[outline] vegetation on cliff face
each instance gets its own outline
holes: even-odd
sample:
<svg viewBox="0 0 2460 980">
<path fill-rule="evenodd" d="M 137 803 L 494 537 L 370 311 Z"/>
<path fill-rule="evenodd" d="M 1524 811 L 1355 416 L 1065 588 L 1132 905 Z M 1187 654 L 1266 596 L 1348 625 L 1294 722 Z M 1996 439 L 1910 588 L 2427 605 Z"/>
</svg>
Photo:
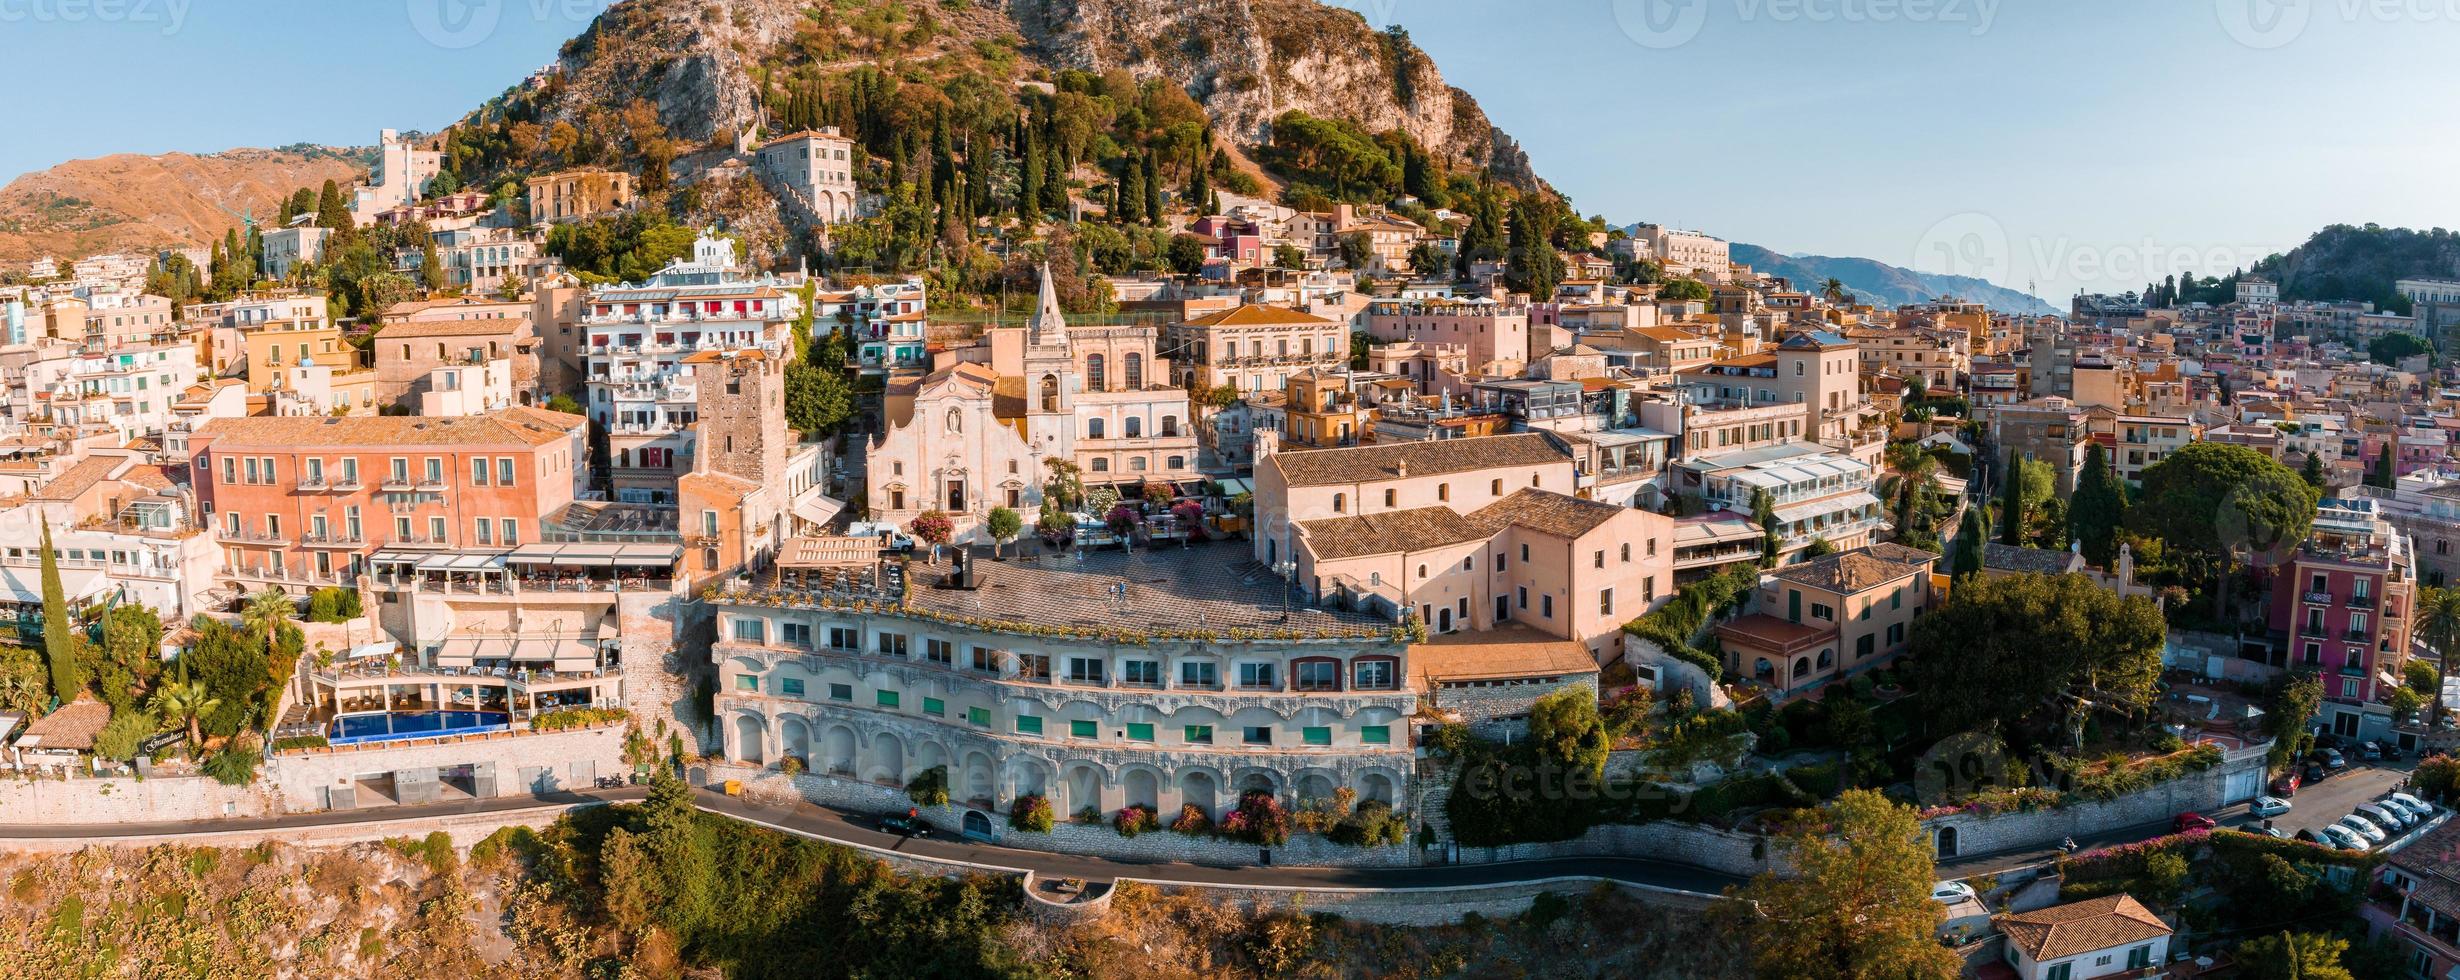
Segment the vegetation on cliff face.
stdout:
<svg viewBox="0 0 2460 980">
<path fill-rule="evenodd" d="M 2372 224 L 2359 225 L 2337 224 L 2325 227 L 2288 253 L 2272 255 L 2226 276 L 2174 276 L 2146 286 L 2146 294 L 2155 304 L 2233 303 L 2238 282 L 2252 275 L 2278 283 L 2282 300 L 2371 301 L 2380 309 L 2408 315 L 2412 305 L 2395 291 L 2395 281 L 2404 278 L 2460 278 L 2460 235 L 2440 227 L 2423 231 Z"/>
<path fill-rule="evenodd" d="M 1114 896 L 1107 916 L 1067 927 L 1044 926 L 1022 915 L 1018 885 L 1007 879 L 909 876 L 847 848 L 793 838 L 694 811 L 679 786 L 668 784 L 645 804 L 583 809 L 541 832 L 507 829 L 459 856 L 442 834 L 316 852 L 275 843 L 244 850 L 163 846 L 15 856 L 0 864 L 0 975 L 38 980 L 86 976 L 961 977 L 1410 977 L 1527 975 L 1718 978 L 1741 975 L 1737 951 L 1697 917 L 1643 904 L 1606 888 L 1578 898 L 1544 897 L 1524 916 L 1427 928 L 1374 927 L 1309 912 L 1299 904 L 1254 908 L 1130 885 Z"/>
</svg>

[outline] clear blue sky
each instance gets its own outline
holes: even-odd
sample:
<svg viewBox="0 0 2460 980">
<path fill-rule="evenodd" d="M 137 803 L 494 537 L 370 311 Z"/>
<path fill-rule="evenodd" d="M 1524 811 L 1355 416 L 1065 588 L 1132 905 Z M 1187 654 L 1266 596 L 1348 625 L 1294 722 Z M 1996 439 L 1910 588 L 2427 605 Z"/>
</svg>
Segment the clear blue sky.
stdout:
<svg viewBox="0 0 2460 980">
<path fill-rule="evenodd" d="M 2460 208 L 2460 103 L 2436 96 L 2460 83 L 2460 12 L 2433 1 L 2387 21 L 2351 0 L 1342 0 L 1376 24 L 1399 23 L 1530 152 L 1539 169 L 1587 213 L 1684 225 L 1785 251 L 1856 255 L 1941 271 L 1973 272 L 2059 300 L 2079 289 L 2126 289 L 2170 271 L 2222 272 L 2338 221 L 2449 227 Z M 44 79 L 45 99 L 1 109 L 0 176 L 110 152 L 200 151 L 301 141 L 368 144 L 378 128 L 435 129 L 545 62 L 605 4 L 597 0 L 97 0 L 127 11 L 65 19 L 80 0 L 0 0 L 0 23 L 18 77 Z"/>
</svg>

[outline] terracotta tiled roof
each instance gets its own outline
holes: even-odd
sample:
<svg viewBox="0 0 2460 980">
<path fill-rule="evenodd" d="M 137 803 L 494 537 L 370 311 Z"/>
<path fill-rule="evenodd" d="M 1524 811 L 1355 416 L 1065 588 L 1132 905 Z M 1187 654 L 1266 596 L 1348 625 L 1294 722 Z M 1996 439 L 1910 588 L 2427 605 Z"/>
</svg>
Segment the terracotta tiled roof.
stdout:
<svg viewBox="0 0 2460 980">
<path fill-rule="evenodd" d="M 111 707 L 102 701 L 80 700 L 64 706 L 29 725 L 19 742 L 21 746 L 37 745 L 41 748 L 83 751 L 92 749 L 95 736 L 106 726 L 111 714 Z"/>
<path fill-rule="evenodd" d="M 2170 935 L 2173 930 L 2146 907 L 2125 893 L 2002 917 L 1996 923 L 2009 942 L 2036 961 L 2053 960 L 2095 951 L 2124 947 Z"/>
<path fill-rule="evenodd" d="M 1405 468 L 1408 477 L 1432 476 L 1497 467 L 1569 463 L 1569 456 L 1539 433 L 1522 433 L 1469 439 L 1414 442 L 1276 453 L 1269 458 L 1292 487 L 1325 486 L 1400 478 Z"/>
<path fill-rule="evenodd" d="M 1465 542 L 1485 540 L 1493 530 L 1442 505 L 1400 511 L 1298 522 L 1304 542 L 1319 560 L 1338 560 L 1370 555 L 1427 550 Z"/>
<path fill-rule="evenodd" d="M 1557 677 L 1597 672 L 1598 666 L 1593 657 L 1579 642 L 1557 638 L 1521 624 L 1511 624 L 1491 630 L 1440 635 L 1409 648 L 1409 664 L 1421 690 L 1432 690 L 1439 682 Z"/>
<path fill-rule="evenodd" d="M 586 422 L 582 416 L 516 406 L 486 415 L 462 417 L 377 416 L 270 416 L 212 419 L 199 432 L 214 436 L 214 448 L 261 447 L 267 448 L 418 445 L 438 446 L 449 445 L 492 446 L 510 444 L 545 446 L 564 439 Z"/>
<path fill-rule="evenodd" d="M 1924 551 L 1887 543 L 1831 555 L 1778 569 L 1772 573 L 1778 579 L 1810 587 L 1843 594 L 1850 594 L 1877 587 L 1895 579 L 1926 570 L 1936 556 Z"/>
<path fill-rule="evenodd" d="M 378 330 L 376 336 L 378 340 L 397 340 L 432 337 L 487 335 L 513 333 L 522 328 L 527 321 L 505 317 L 478 317 L 464 320 L 414 320 L 386 324 Z"/>
<path fill-rule="evenodd" d="M 1258 304 L 1243 304 L 1232 308 L 1195 317 L 1185 321 L 1186 325 L 1197 327 L 1291 325 L 1308 326 L 1331 326 L 1334 321 L 1289 308 Z"/>
<path fill-rule="evenodd" d="M 1761 613 L 1752 613 L 1716 626 L 1715 632 L 1722 637 L 1741 641 L 1756 648 L 1789 654 L 1831 637 L 1830 631 Z"/>
<path fill-rule="evenodd" d="M 2016 546 L 1993 541 L 1984 544 L 1983 564 L 1984 568 L 2020 573 L 2055 575 L 2063 574 L 2073 569 L 2081 558 L 2069 552 Z"/>
<path fill-rule="evenodd" d="M 1523 488 L 1499 501 L 1472 513 L 1468 519 L 1493 533 L 1508 525 L 1529 528 L 1562 538 L 1575 539 L 1590 532 L 1624 512 L 1626 508 L 1598 501 L 1588 500 L 1534 488 Z"/>
</svg>

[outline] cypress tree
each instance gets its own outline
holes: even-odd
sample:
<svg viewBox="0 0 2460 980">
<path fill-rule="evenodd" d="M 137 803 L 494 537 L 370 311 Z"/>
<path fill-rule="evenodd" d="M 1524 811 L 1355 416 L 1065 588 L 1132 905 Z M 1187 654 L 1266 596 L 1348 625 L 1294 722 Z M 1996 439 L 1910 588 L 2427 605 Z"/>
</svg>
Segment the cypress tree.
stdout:
<svg viewBox="0 0 2460 980">
<path fill-rule="evenodd" d="M 443 289 L 446 283 L 445 271 L 432 236 L 422 241 L 422 252 L 421 277 L 423 286 L 431 292 Z"/>
<path fill-rule="evenodd" d="M 2326 480 L 2321 460 L 2318 452 L 2310 451 L 2306 456 L 2301 469 L 2301 477 L 2311 487 L 2320 491 L 2325 488 Z"/>
<path fill-rule="evenodd" d="M 2394 459 L 2395 443 L 2387 442 L 2382 452 L 2376 459 L 2373 473 L 2368 483 L 2379 488 L 2390 489 L 2396 487 L 2397 481 Z"/>
<path fill-rule="evenodd" d="M 2009 545 L 2021 545 L 2023 529 L 2021 458 L 2012 448 L 2008 455 L 2007 465 L 2002 473 L 2000 542 Z"/>
<path fill-rule="evenodd" d="M 2107 453 L 2099 443 L 2089 444 L 2085 463 L 2067 512 L 2070 536 L 2081 544 L 2084 557 L 2095 566 L 2107 568 L 2116 557 L 2118 528 L 2123 524 L 2126 503 L 2125 487 L 2111 468 Z"/>
<path fill-rule="evenodd" d="M 78 638 L 68 610 L 47 518 L 41 522 L 40 574 L 43 608 L 43 632 L 46 660 L 54 695 L 63 703 L 74 701 L 87 685 L 77 655 Z"/>
<path fill-rule="evenodd" d="M 1022 154 L 1019 172 L 1020 183 L 1016 201 L 1016 212 L 1018 217 L 1029 222 L 1042 208 L 1042 196 L 1044 160 L 1042 145 L 1030 129 L 1023 130 Z"/>
<path fill-rule="evenodd" d="M 1954 580 L 1961 581 L 1981 571 L 1983 543 L 1988 533 L 1981 515 L 1982 507 L 1968 505 L 1960 522 L 1951 558 L 1951 575 Z"/>
<path fill-rule="evenodd" d="M 1211 134 L 1209 128 L 1193 154 L 1189 183 L 1185 199 L 1191 207 L 1205 207 L 1207 214 L 1218 213 L 1211 205 L 1213 200 L 1210 182 L 1210 163 L 1213 153 L 1211 146 Z"/>
<path fill-rule="evenodd" d="M 1142 155 L 1142 184 L 1145 192 L 1142 213 L 1147 223 L 1160 224 L 1164 219 L 1161 180 L 1155 155 L 1148 151 Z"/>
<path fill-rule="evenodd" d="M 1044 173 L 1041 190 L 1041 210 L 1045 213 L 1053 212 L 1068 213 L 1069 200 L 1067 182 L 1067 172 L 1056 149 L 1046 143 L 1044 155 Z"/>
<path fill-rule="evenodd" d="M 1763 529 L 1763 550 L 1762 563 L 1764 567 L 1772 567 L 1777 564 L 1783 549 L 1783 540 L 1772 498 L 1765 489 L 1756 489 L 1752 498 L 1753 521 Z"/>
</svg>

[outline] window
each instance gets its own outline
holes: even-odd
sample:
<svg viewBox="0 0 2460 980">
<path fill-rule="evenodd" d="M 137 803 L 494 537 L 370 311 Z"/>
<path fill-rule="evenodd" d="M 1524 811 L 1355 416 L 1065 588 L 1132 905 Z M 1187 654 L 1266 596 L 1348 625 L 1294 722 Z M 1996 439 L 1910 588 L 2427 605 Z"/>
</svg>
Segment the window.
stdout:
<svg viewBox="0 0 2460 980">
<path fill-rule="evenodd" d="M 2133 970 L 2145 969 L 2151 967 L 2152 944 L 2146 944 L 2128 950 L 2126 965 L 2128 969 Z"/>
<path fill-rule="evenodd" d="M 1302 741 L 1305 746 L 1331 746 L 1331 731 L 1329 727 L 1304 727 L 1302 731 Z"/>
<path fill-rule="evenodd" d="M 1040 736 L 1043 732 L 1043 719 L 1038 716 L 1017 716 L 1014 727 L 1017 733 Z"/>
<path fill-rule="evenodd" d="M 811 628 L 808 623 L 780 623 L 781 640 L 784 644 L 809 648 L 811 644 Z"/>
<path fill-rule="evenodd" d="M 1155 741 L 1154 726 L 1149 723 L 1130 723 L 1125 726 L 1126 736 L 1130 741 L 1145 742 L 1149 743 Z"/>
<path fill-rule="evenodd" d="M 1835 620 L 1835 613 L 1833 608 L 1827 605 L 1819 603 L 1812 603 L 1810 608 L 1812 617 L 1816 619 L 1831 621 Z"/>
<path fill-rule="evenodd" d="M 2050 967 L 2043 975 L 2045 980 L 2072 980 L 2072 963 L 2061 963 Z"/>
<path fill-rule="evenodd" d="M 1066 679 L 1071 683 L 1097 685 L 1104 683 L 1104 662 L 1098 658 L 1070 657 L 1067 661 Z"/>
<path fill-rule="evenodd" d="M 471 460 L 471 483 L 475 486 L 487 486 L 489 482 L 490 469 L 488 460 L 482 456 Z"/>
<path fill-rule="evenodd" d="M 1378 725 L 1361 727 L 1360 734 L 1361 742 L 1365 744 L 1382 745 L 1391 744 L 1390 726 Z"/>
<path fill-rule="evenodd" d="M 922 712 L 928 716 L 937 717 L 943 716 L 945 712 L 945 705 L 943 699 L 928 697 L 923 697 L 922 702 Z"/>
<path fill-rule="evenodd" d="M 979 707 L 972 707 L 967 709 L 967 720 L 970 725 L 988 728 L 991 722 L 989 709 Z"/>
<path fill-rule="evenodd" d="M 984 672 L 996 672 L 998 668 L 996 652 L 988 648 L 975 646 L 970 648 L 972 669 Z"/>
<path fill-rule="evenodd" d="M 953 645 L 947 641 L 936 639 L 925 639 L 925 656 L 928 661 L 945 666 L 952 664 L 953 654 Z"/>
<path fill-rule="evenodd" d="M 496 482 L 498 486 L 510 487 L 515 485 L 514 468 L 514 459 L 509 457 L 497 459 L 497 477 Z"/>
<path fill-rule="evenodd" d="M 900 708 L 901 703 L 901 693 L 893 690 L 880 690 L 875 693 L 875 703 L 877 707 L 892 709 Z"/>
<path fill-rule="evenodd" d="M 1552 614 L 1552 598 L 1551 594 L 1541 595 L 1541 614 L 1542 618 L 1551 618 Z"/>
<path fill-rule="evenodd" d="M 1252 745 L 1270 745 L 1272 741 L 1272 734 L 1270 726 L 1247 726 L 1244 730 L 1243 744 Z"/>
<path fill-rule="evenodd" d="M 1620 561 L 1623 563 L 1628 563 L 1632 560 L 1631 545 L 1627 542 L 1620 544 Z"/>
<path fill-rule="evenodd" d="M 1384 498 L 1383 503 L 1386 508 L 1391 508 L 1396 506 L 1397 495 L 1394 489 L 1387 488 L 1384 492 Z"/>
<path fill-rule="evenodd" d="M 498 520 L 499 532 L 499 544 L 506 546 L 515 546 L 519 544 L 518 521 L 514 518 L 502 518 Z"/>
<path fill-rule="evenodd" d="M 877 636 L 877 648 L 880 655 L 901 659 L 907 656 L 907 637 L 902 634 L 882 633 Z"/>
<path fill-rule="evenodd" d="M 1389 660 L 1359 660 L 1353 667 L 1353 688 L 1360 690 L 1394 690 L 1394 662 Z"/>
<path fill-rule="evenodd" d="M 805 682 L 798 678 L 783 678 L 780 683 L 781 693 L 790 697 L 802 697 L 805 693 Z"/>
<path fill-rule="evenodd" d="M 1490 495 L 1499 497 L 1502 495 L 1503 483 L 1502 479 L 1495 479 L 1490 482 Z"/>
<path fill-rule="evenodd" d="M 1306 660 L 1293 663 L 1295 689 L 1301 691 L 1336 691 L 1340 689 L 1339 665 L 1337 661 L 1323 660 Z"/>
<path fill-rule="evenodd" d="M 829 627 L 827 634 L 828 645 L 830 649 L 850 652 L 859 650 L 859 630 L 847 627 Z"/>
<path fill-rule="evenodd" d="M 1158 687 L 1162 681 L 1159 661 L 1143 660 L 1129 660 L 1122 663 L 1122 682 L 1131 685 L 1149 687 Z"/>
<path fill-rule="evenodd" d="M 834 701 L 848 702 L 852 700 L 853 690 L 850 684 L 833 684 L 829 684 L 829 698 Z"/>
<path fill-rule="evenodd" d="M 1856 647 L 1856 655 L 1857 659 L 1868 657 L 1874 653 L 1876 638 L 1874 634 L 1865 634 L 1857 638 Z"/>
<path fill-rule="evenodd" d="M 1603 569 L 1605 566 L 1605 551 L 1601 549 L 1593 552 L 1593 568 Z"/>
<path fill-rule="evenodd" d="M 1182 734 L 1184 741 L 1189 744 L 1208 745 L 1213 743 L 1213 727 L 1208 725 L 1186 725 Z"/>
<path fill-rule="evenodd" d="M 1336 493 L 1333 498 L 1332 505 L 1333 512 L 1337 514 L 1345 512 L 1346 496 L 1345 494 Z"/>
<path fill-rule="evenodd" d="M 1524 564 L 1530 560 L 1530 548 L 1528 544 L 1522 543 L 1519 549 L 1520 552 L 1519 557 Z"/>
<path fill-rule="evenodd" d="M 757 692 L 759 688 L 759 679 L 756 675 L 748 674 L 741 674 L 736 676 L 736 689 L 742 691 Z"/>
<path fill-rule="evenodd" d="M 1243 663 L 1239 666 L 1239 686 L 1244 689 L 1270 689 L 1276 686 L 1276 673 L 1272 663 Z"/>
<path fill-rule="evenodd" d="M 1211 689 L 1219 687 L 1218 664 L 1207 661 L 1183 661 L 1181 667 L 1181 686 Z"/>
<path fill-rule="evenodd" d="M 1439 501 L 1449 501 L 1449 483 L 1438 484 L 1437 493 Z"/>
<path fill-rule="evenodd" d="M 754 618 L 739 618 L 734 621 L 733 635 L 736 640 L 754 643 L 764 643 L 766 639 L 766 620 Z"/>
</svg>

